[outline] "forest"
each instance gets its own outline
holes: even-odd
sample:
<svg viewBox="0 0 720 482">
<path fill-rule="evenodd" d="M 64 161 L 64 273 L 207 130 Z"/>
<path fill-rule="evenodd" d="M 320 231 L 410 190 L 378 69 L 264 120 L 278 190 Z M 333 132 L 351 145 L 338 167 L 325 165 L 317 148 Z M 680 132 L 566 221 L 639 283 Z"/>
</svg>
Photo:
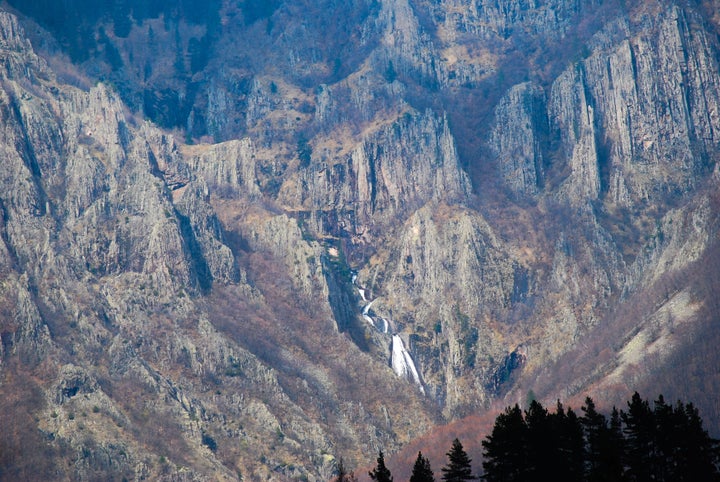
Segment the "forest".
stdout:
<svg viewBox="0 0 720 482">
<path fill-rule="evenodd" d="M 508 408 L 497 417 L 491 434 L 483 441 L 484 455 L 484 479 L 488 481 L 550 480 L 575 481 L 702 481 L 720 480 L 718 441 L 710 437 L 703 428 L 702 419 L 693 404 L 679 401 L 674 405 L 667 403 L 661 394 L 652 406 L 635 391 L 625 410 L 613 409 L 609 418 L 598 412 L 592 399 L 588 397 L 581 408 L 583 415 L 579 416 L 569 407 L 566 411 L 559 401 L 553 413 L 534 400 L 524 414 L 517 405 Z"/>
<path fill-rule="evenodd" d="M 565 408 L 559 400 L 553 412 L 534 399 L 524 411 L 517 404 L 507 408 L 496 419 L 491 433 L 482 441 L 483 451 L 482 473 L 474 475 L 470 458 L 456 438 L 447 454 L 448 464 L 442 468 L 441 481 L 452 482 L 483 480 L 494 482 L 531 481 L 605 482 L 619 481 L 720 481 L 720 442 L 709 435 L 694 404 L 677 401 L 675 405 L 668 403 L 661 394 L 652 404 L 635 392 L 624 410 L 614 407 L 609 417 L 597 411 L 593 398 L 587 397 L 579 415 L 571 408 Z M 428 459 L 419 452 L 409 482 L 431 482 L 436 480 Z M 393 482 L 393 477 L 380 451 L 375 468 L 368 475 L 375 482 Z M 357 480 L 353 473 L 348 473 L 342 465 L 336 482 Z"/>
</svg>

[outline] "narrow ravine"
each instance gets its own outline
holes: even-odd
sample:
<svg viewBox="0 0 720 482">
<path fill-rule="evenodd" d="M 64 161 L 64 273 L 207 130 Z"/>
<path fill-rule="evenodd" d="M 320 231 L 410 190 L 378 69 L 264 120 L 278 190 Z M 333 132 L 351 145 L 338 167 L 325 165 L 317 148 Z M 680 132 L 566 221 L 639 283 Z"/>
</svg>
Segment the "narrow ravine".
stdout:
<svg viewBox="0 0 720 482">
<path fill-rule="evenodd" d="M 424 388 L 420 374 L 409 351 L 405 347 L 402 337 L 396 332 L 394 323 L 389 319 L 379 316 L 372 310 L 372 306 L 378 299 L 368 300 L 369 290 L 361 286 L 357 282 L 357 275 L 353 273 L 351 281 L 357 290 L 361 300 L 364 304 L 361 310 L 361 314 L 364 320 L 380 333 L 391 336 L 390 345 L 390 365 L 397 376 L 405 379 L 419 387 L 421 393 L 425 394 Z"/>
</svg>

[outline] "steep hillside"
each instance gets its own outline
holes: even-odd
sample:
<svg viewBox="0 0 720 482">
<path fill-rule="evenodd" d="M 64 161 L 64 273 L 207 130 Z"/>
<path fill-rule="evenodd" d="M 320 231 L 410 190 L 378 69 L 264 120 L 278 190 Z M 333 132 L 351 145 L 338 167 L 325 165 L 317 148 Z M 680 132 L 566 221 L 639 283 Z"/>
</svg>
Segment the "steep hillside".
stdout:
<svg viewBox="0 0 720 482">
<path fill-rule="evenodd" d="M 327 480 L 342 456 L 350 467 L 372 460 L 379 448 L 392 454 L 441 423 L 463 420 L 468 431 L 489 411 L 534 395 L 545 401 L 593 395 L 600 405 L 625 400 L 633 389 L 696 401 L 711 428 L 720 426 L 715 355 L 718 277 L 720 80 L 717 12 L 711 3 L 583 1 L 497 2 L 398 0 L 235 2 L 116 2 L 111 5 L 70 2 L 9 2 L 0 6 L 0 213 L 0 394 L 5 432 L 0 438 L 0 475 L 8 478 Z"/>
<path fill-rule="evenodd" d="M 268 206 L 265 210 L 251 201 L 253 190 L 248 185 L 246 205 L 224 206 L 225 224 L 216 216 L 205 181 L 190 170 L 194 163 L 211 163 L 218 168 L 229 151 L 235 164 L 239 146 L 193 148 L 187 154 L 166 134 L 126 113 L 115 94 L 100 84 L 87 91 L 61 84 L 31 48 L 14 16 L 1 14 L 3 59 L 2 322 L 3 426 L 10 427 L 2 441 L 2 475 L 11 478 L 104 478 L 203 479 L 211 474 L 231 480 L 239 476 L 326 479 L 333 470 L 338 451 L 354 458 L 376 446 L 398 446 L 438 423 L 435 409 L 398 380 L 382 358 L 369 356 L 339 332 L 328 301 L 329 286 L 346 280 L 333 280 L 329 265 L 340 263 L 322 243 L 304 238 L 297 221 Z M 49 454 L 24 454 L 22 447 L 47 444 Z M 373 393 L 351 382 L 362 372 Z M 33 400 L 26 407 L 16 405 L 23 399 Z"/>
</svg>

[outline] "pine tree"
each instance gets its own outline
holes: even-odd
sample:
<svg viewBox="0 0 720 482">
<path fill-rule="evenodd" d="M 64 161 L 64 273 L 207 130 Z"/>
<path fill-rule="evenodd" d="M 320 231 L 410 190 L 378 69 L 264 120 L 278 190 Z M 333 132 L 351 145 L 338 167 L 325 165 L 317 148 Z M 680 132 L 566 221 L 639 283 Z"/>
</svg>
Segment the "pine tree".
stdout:
<svg viewBox="0 0 720 482">
<path fill-rule="evenodd" d="M 470 480 L 475 480 L 478 478 L 472 475 L 471 460 L 468 456 L 459 440 L 456 438 L 453 442 L 452 446 L 449 452 L 446 454 L 449 460 L 448 464 L 441 469 L 443 473 L 442 481 L 450 482 L 460 482 Z"/>
<path fill-rule="evenodd" d="M 680 481 L 694 481 L 699 480 L 720 481 L 720 441 L 711 438 L 702 426 L 702 421 L 696 408 L 690 403 L 683 405 L 679 400 L 673 412 L 675 419 L 675 448 L 674 452 L 675 480 Z"/>
<path fill-rule="evenodd" d="M 584 414 L 580 421 L 582 425 L 585 439 L 585 480 L 592 482 L 610 482 L 622 480 L 622 430 L 619 412 L 613 406 L 613 413 L 609 427 L 607 418 L 596 411 L 594 401 L 588 396 L 585 401 L 585 405 L 581 408 Z"/>
<path fill-rule="evenodd" d="M 573 481 L 582 480 L 584 459 L 584 442 L 581 424 L 576 414 L 570 409 L 566 410 L 558 399 L 555 413 L 550 413 L 538 401 L 533 400 L 525 414 L 525 421 L 527 425 L 528 439 L 527 449 L 524 454 L 517 454 L 517 458 L 513 465 L 525 465 L 528 473 L 516 478 L 520 480 L 542 480 Z M 527 462 L 522 461 L 521 457 L 525 458 Z"/>
<path fill-rule="evenodd" d="M 591 481 L 600 480 L 600 473 L 602 469 L 602 441 L 604 436 L 608 430 L 607 423 L 605 416 L 597 412 L 595 406 L 594 402 L 590 397 L 586 397 L 585 404 L 581 408 L 584 414 L 581 419 L 586 445 L 586 478 Z"/>
<path fill-rule="evenodd" d="M 347 471 L 345 467 L 344 462 L 342 458 L 338 461 L 337 469 L 337 473 L 336 482 L 346 482 L 347 480 Z"/>
<path fill-rule="evenodd" d="M 604 463 L 606 465 L 608 477 L 604 479 L 608 481 L 624 480 L 624 466 L 623 461 L 626 445 L 622 430 L 622 422 L 619 410 L 613 405 L 609 423 L 609 438 L 607 447 L 607 451 Z"/>
<path fill-rule="evenodd" d="M 621 412 L 621 417 L 625 426 L 624 430 L 626 443 L 625 458 L 625 464 L 628 468 L 627 473 L 628 479 L 632 481 L 643 481 L 650 480 L 654 477 L 653 473 L 655 469 L 654 460 L 656 450 L 655 441 L 655 423 L 654 414 L 647 401 L 643 400 L 636 391 L 628 403 L 628 413 Z"/>
<path fill-rule="evenodd" d="M 534 480 L 548 480 L 548 477 L 552 478 L 553 470 L 556 466 L 558 442 L 556 435 L 553 430 L 547 409 L 537 400 L 533 400 L 525 412 L 525 420 L 527 427 L 527 448 L 521 456 L 526 460 L 528 475 L 523 477 Z"/>
<path fill-rule="evenodd" d="M 434 475 L 431 469 L 430 463 L 428 459 L 424 457 L 421 452 L 418 452 L 418 455 L 414 465 L 410 479 L 410 482 L 435 482 Z"/>
<path fill-rule="evenodd" d="M 676 419 L 672 405 L 668 405 L 665 401 L 663 396 L 659 395 L 658 399 L 654 403 L 654 408 L 653 412 L 655 423 L 654 443 L 655 449 L 653 456 L 654 473 L 656 474 L 656 480 L 677 480 L 675 466 L 676 456 L 677 430 Z"/>
<path fill-rule="evenodd" d="M 575 412 L 569 407 L 565 413 L 559 401 L 556 414 L 550 416 L 558 442 L 558 451 L 555 453 L 556 469 L 557 476 L 550 474 L 550 478 L 559 481 L 573 481 L 582 480 L 584 470 L 584 443 L 582 427 L 579 419 Z"/>
<path fill-rule="evenodd" d="M 390 471 L 385 465 L 384 459 L 384 455 L 381 450 L 378 455 L 376 467 L 372 471 L 368 473 L 371 479 L 375 481 L 382 482 L 393 482 L 393 478 Z"/>
<path fill-rule="evenodd" d="M 516 404 L 513 408 L 509 407 L 497 417 L 491 434 L 482 441 L 484 460 L 483 464 L 484 474 L 483 478 L 488 481 L 495 482 L 506 482 L 527 480 L 529 476 L 528 445 L 528 428 L 520 407 Z"/>
<path fill-rule="evenodd" d="M 652 480 L 673 482 L 696 481 L 720 482 L 720 441 L 711 438 L 702 427 L 702 421 L 695 406 L 678 402 L 675 408 L 667 404 L 661 395 L 654 403 L 654 409 L 636 392 L 628 403 L 628 412 L 620 412 L 614 406 L 610 420 L 597 412 L 593 401 L 588 396 L 582 409 L 585 415 L 579 419 L 571 409 L 565 410 L 559 401 L 555 413 L 549 413 L 538 401 L 533 401 L 524 415 L 516 405 L 498 416 L 491 434 L 482 443 L 484 450 L 483 479 L 492 482 L 505 482 L 533 480 L 608 482 L 631 481 L 643 482 Z"/>
</svg>

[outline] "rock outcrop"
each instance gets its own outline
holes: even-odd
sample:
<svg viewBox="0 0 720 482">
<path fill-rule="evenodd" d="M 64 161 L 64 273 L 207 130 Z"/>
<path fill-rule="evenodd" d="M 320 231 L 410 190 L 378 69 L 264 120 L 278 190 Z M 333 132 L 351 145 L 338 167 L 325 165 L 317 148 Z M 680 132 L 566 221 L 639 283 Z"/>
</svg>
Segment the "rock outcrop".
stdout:
<svg viewBox="0 0 720 482">
<path fill-rule="evenodd" d="M 545 162 L 543 156 L 543 138 L 548 130 L 547 110 L 544 93 L 536 84 L 524 83 L 513 87 L 503 98 L 495 109 L 495 126 L 490 141 L 492 151 L 496 156 L 501 175 L 510 190 L 517 195 L 531 196 L 537 194 L 543 186 L 543 171 Z"/>
<path fill-rule="evenodd" d="M 44 401 L 34 415 L 56 454 L 49 470 L 59 477 L 91 478 L 98 475 L 166 480 L 204 480 L 210 473 L 230 480 L 240 476 L 327 479 L 334 467 L 339 442 L 350 455 L 351 447 L 390 446 L 419 433 L 435 415 L 416 400 L 405 401 L 417 409 L 412 422 L 391 404 L 382 404 L 367 396 L 347 397 L 335 373 L 356 368 L 308 367 L 304 384 L 295 387 L 294 369 L 279 372 L 271 365 L 297 363 L 299 354 L 292 355 L 277 310 L 281 304 L 287 315 L 308 321 L 308 311 L 325 323 L 332 315 L 323 264 L 325 247 L 306 239 L 296 220 L 272 210 L 263 213 L 265 223 L 250 216 L 232 224 L 228 212 L 216 213 L 217 201 L 240 197 L 250 203 L 261 196 L 252 145 L 246 140 L 212 146 L 181 147 L 171 136 L 129 115 L 115 93 L 102 83 L 86 91 L 61 83 L 31 48 L 14 16 L 1 12 L 2 56 L 6 66 L 0 84 L 0 113 L 3 127 L 0 208 L 2 212 L 2 317 L 0 321 L 2 390 L 11 388 L 5 380 L 19 374 L 15 359 L 24 364 L 23 374 L 40 382 Z M 368 358 L 338 331 L 329 330 L 306 344 L 308 362 L 320 353 L 331 354 L 348 349 Z M 292 290 L 281 292 L 276 279 L 260 279 L 257 264 L 263 258 L 292 282 Z M 377 365 L 374 384 L 389 388 L 401 383 L 384 363 L 367 358 L 360 363 Z M 246 331 L 262 334 L 267 350 L 255 356 L 258 345 L 247 344 Z M 221 312 L 207 301 L 223 291 L 231 307 Z M 349 424 L 335 413 L 351 401 L 358 400 Z M 321 401 L 332 414 L 317 409 L 309 400 Z M 17 476 L 39 475 L 26 466 Z M 263 317 L 270 317 L 272 324 L 259 328 Z M 57 465 L 65 457 L 75 462 Z"/>
<path fill-rule="evenodd" d="M 650 368 L 632 376 L 651 355 L 667 361 L 685 345 L 713 304 L 693 276 L 716 249 L 720 75 L 717 28 L 700 3 L 584 1 L 519 2 L 394 0 L 293 2 L 211 2 L 198 18 L 189 18 L 185 2 L 173 9 L 77 13 L 76 21 L 90 32 L 81 49 L 33 6 L 16 5 L 19 17 L 0 10 L 0 400 L 16 412 L 19 398 L 33 401 L 0 439 L 0 475 L 9 466 L 16 478 L 200 480 L 328 480 L 342 457 L 351 465 L 366 463 L 370 453 L 394 451 L 439 423 L 535 394 L 553 401 L 598 386 L 604 390 L 657 377 Z M 50 451 L 45 464 L 11 465 L 24 444 L 15 434 Z M 78 65 L 58 60 L 64 47 Z"/>
</svg>

